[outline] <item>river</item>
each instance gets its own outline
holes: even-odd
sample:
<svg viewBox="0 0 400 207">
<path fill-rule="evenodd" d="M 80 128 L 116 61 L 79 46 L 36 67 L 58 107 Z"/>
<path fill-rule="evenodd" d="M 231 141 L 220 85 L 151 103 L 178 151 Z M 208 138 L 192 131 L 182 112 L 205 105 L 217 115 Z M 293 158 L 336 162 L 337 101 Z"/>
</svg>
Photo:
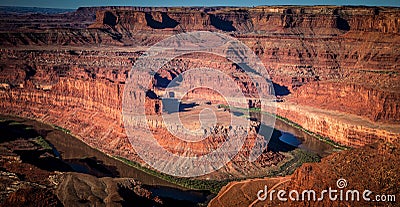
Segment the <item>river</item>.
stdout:
<svg viewBox="0 0 400 207">
<path fill-rule="evenodd" d="M 190 190 L 164 180 L 137 169 L 111 157 L 96 149 L 90 147 L 82 141 L 73 136 L 62 131 L 58 130 L 47 124 L 34 120 L 4 115 L 0 115 L 0 119 L 15 121 L 23 124 L 34 129 L 41 136 L 52 145 L 53 149 L 55 155 L 60 158 L 77 172 L 89 174 L 99 177 L 128 177 L 133 178 L 139 181 L 145 186 L 149 186 L 151 191 L 154 191 L 154 195 L 169 198 L 188 201 L 195 203 L 203 203 L 209 201 L 213 195 L 207 191 L 202 191 Z"/>
<path fill-rule="evenodd" d="M 146 173 L 111 157 L 96 149 L 90 147 L 82 141 L 73 136 L 44 123 L 33 120 L 7 116 L 0 115 L 0 119 L 7 119 L 20 122 L 33 128 L 52 145 L 55 155 L 61 158 L 77 172 L 91 174 L 98 177 L 129 177 L 137 179 L 145 185 L 150 187 L 155 195 L 194 202 L 206 202 L 213 195 L 207 191 L 199 191 L 189 190 L 182 187 Z M 279 120 L 276 120 L 273 131 L 276 132 L 271 140 L 276 139 L 272 142 L 279 143 L 278 148 L 283 145 L 282 142 L 295 148 L 299 148 L 316 153 L 322 157 L 332 153 L 333 147 L 330 145 L 320 141 L 310 135 Z M 232 112 L 238 116 L 243 116 L 242 112 Z"/>
<path fill-rule="evenodd" d="M 288 145 L 292 146 L 293 149 L 298 148 L 314 153 L 320 156 L 320 157 L 324 157 L 334 152 L 335 148 L 331 145 L 319 140 L 311 135 L 305 132 L 300 129 L 294 127 L 281 120 L 276 119 L 271 126 L 271 121 L 267 119 L 269 124 L 265 123 L 261 123 L 265 128 L 269 129 L 273 128 L 274 132 L 270 138 L 268 133 L 264 134 L 260 133 L 261 135 L 266 136 L 265 139 L 270 139 L 269 143 L 273 142 L 278 145 L 284 143 Z M 261 120 L 261 112 L 250 112 L 248 116 L 251 119 L 257 120 Z M 243 116 L 247 115 L 241 110 L 231 112 L 236 116 Z M 265 116 L 269 115 L 263 114 Z"/>
</svg>

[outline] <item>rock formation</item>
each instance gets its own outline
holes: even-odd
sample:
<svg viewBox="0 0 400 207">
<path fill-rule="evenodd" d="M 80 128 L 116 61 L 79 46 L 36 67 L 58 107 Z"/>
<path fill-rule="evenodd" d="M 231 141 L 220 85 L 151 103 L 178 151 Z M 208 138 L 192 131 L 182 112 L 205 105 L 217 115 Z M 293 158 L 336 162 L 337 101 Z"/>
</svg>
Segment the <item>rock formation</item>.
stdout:
<svg viewBox="0 0 400 207">
<path fill-rule="evenodd" d="M 50 146 L 39 134 L 44 132 L 38 132 L 34 128 L 15 121 L 2 119 L 1 124 L 0 163 L 1 167 L 0 178 L 1 182 L 0 187 L 1 194 L 0 199 L 0 206 L 25 206 L 29 205 L 44 206 L 83 206 L 88 203 L 103 206 L 122 206 L 125 202 L 129 202 L 133 199 L 143 205 L 149 205 L 162 206 L 163 202 L 160 198 L 153 196 L 151 192 L 132 178 L 119 178 L 105 177 L 99 178 L 89 174 L 73 172 L 73 168 L 54 154 Z"/>
<path fill-rule="evenodd" d="M 388 142 L 384 143 L 380 142 L 364 146 L 353 150 L 345 151 L 331 155 L 322 159 L 321 163 L 305 164 L 295 171 L 293 175 L 285 177 L 252 179 L 230 183 L 222 189 L 218 195 L 209 203 L 209 206 L 349 206 L 369 206 L 374 205 L 397 206 L 397 201 L 378 202 L 374 199 L 376 195 L 393 195 L 398 196 L 400 190 L 396 186 L 400 179 L 395 172 L 399 170 L 399 146 L 397 142 L 391 143 Z M 300 196 L 298 201 L 292 201 L 288 195 L 291 190 L 297 191 L 301 194 L 304 190 L 313 190 L 317 193 L 315 201 L 306 196 L 303 201 Z M 266 185 L 269 192 L 276 190 L 271 201 L 269 196 L 265 201 L 258 200 L 257 196 L 258 190 L 264 190 Z M 333 201 L 328 197 L 328 193 L 325 194 L 322 201 L 317 201 L 317 198 L 321 198 L 321 192 L 330 188 L 338 191 L 332 194 L 332 199 L 336 194 L 337 198 Z M 346 199 L 347 190 L 357 190 L 360 192 L 358 202 L 355 196 L 351 201 L 351 195 Z M 289 201 L 278 201 L 277 194 L 279 190 L 284 190 L 287 192 L 284 196 Z M 362 198 L 362 194 L 365 189 L 374 192 L 367 196 L 372 200 L 368 202 Z M 340 179 L 346 179 L 346 186 L 340 189 L 336 182 Z M 340 201 L 340 190 L 344 192 Z"/>
<path fill-rule="evenodd" d="M 399 138 L 399 54 L 399 8 L 369 7 L 338 7 L 332 6 L 296 7 L 286 6 L 281 7 L 229 8 L 150 8 L 116 7 L 85 8 L 63 15 L 46 16 L 38 26 L 26 29 L 34 15 L 1 16 L 0 43 L 1 47 L 0 80 L 0 112 L 32 118 L 64 127 L 90 145 L 107 153 L 139 161 L 128 141 L 124 132 L 121 113 L 123 92 L 128 75 L 133 63 L 151 45 L 171 35 L 187 31 L 207 30 L 225 33 L 241 40 L 257 54 L 267 69 L 278 97 L 277 113 L 299 124 L 310 131 L 318 133 L 344 145 L 361 146 L 382 139 L 388 141 Z M 159 72 L 159 79 L 154 80 L 154 85 L 161 84 L 187 68 L 205 64 L 229 73 L 240 72 L 235 65 L 215 59 L 214 57 L 195 56 L 175 58 Z M 232 75 L 245 93 L 251 94 L 253 89 L 246 77 L 238 73 Z M 156 99 L 146 101 L 151 113 L 156 114 L 161 106 Z M 11 18 L 19 18 L 21 23 L 12 29 L 7 22 Z M 63 18 L 66 24 L 55 26 L 52 22 L 56 18 Z M 214 99 L 209 92 L 210 99 Z"/>
</svg>

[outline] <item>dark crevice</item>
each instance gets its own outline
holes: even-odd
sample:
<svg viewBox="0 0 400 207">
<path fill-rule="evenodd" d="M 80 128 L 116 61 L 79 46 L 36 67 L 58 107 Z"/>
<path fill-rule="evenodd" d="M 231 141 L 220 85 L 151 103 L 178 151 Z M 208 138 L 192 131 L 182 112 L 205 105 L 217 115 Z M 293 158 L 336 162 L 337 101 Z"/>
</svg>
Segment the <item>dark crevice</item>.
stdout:
<svg viewBox="0 0 400 207">
<path fill-rule="evenodd" d="M 210 15 L 210 19 L 211 25 L 212 25 L 216 28 L 220 30 L 228 32 L 235 31 L 236 31 L 236 29 L 233 25 L 233 23 L 234 22 L 230 21 L 223 20 L 216 16 L 212 14 Z"/>
<path fill-rule="evenodd" d="M 111 12 L 105 12 L 104 15 L 103 19 L 103 23 L 111 26 L 115 26 L 117 23 L 117 17 Z"/>
<path fill-rule="evenodd" d="M 343 19 L 342 17 L 338 17 L 336 21 L 337 27 L 338 29 L 348 31 L 350 30 L 350 26 L 347 21 L 348 20 Z"/>
<path fill-rule="evenodd" d="M 25 80 L 28 80 L 36 74 L 36 69 L 30 66 L 26 66 L 25 68 L 25 72 L 26 76 L 25 75 Z"/>
<path fill-rule="evenodd" d="M 146 97 L 149 97 L 151 99 L 158 99 L 158 96 L 153 92 L 155 91 L 149 90 L 147 91 L 146 92 Z"/>
<path fill-rule="evenodd" d="M 276 83 L 272 82 L 275 94 L 276 95 L 282 96 L 289 95 L 290 93 L 289 89 L 288 88 L 288 87 L 281 85 L 280 85 Z"/>
<path fill-rule="evenodd" d="M 146 13 L 145 16 L 146 21 L 148 26 L 154 29 L 160 29 L 171 28 L 175 28 L 179 23 L 175 20 L 171 18 L 164 12 L 161 13 L 162 18 L 162 22 L 157 21 L 153 19 L 153 17 L 150 13 Z"/>
<path fill-rule="evenodd" d="M 163 77 L 158 73 L 157 72 L 154 76 L 155 82 L 155 87 L 162 88 L 173 87 L 178 86 L 178 83 L 182 81 L 182 77 L 181 75 L 177 77 L 177 79 L 175 79 L 176 77 L 176 75 L 172 74 L 171 75 L 172 80 L 174 80 L 171 84 L 171 80 L 166 77 Z"/>
</svg>

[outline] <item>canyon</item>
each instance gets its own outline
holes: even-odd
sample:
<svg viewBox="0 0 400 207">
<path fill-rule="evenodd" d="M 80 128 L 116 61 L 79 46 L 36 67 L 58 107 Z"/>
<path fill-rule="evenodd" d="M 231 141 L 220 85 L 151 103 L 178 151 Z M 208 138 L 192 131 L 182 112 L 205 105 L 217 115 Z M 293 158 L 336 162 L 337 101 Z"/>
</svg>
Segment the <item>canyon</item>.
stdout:
<svg viewBox="0 0 400 207">
<path fill-rule="evenodd" d="M 175 34 L 197 31 L 208 31 L 221 33 L 237 39 L 249 47 L 258 57 L 266 68 L 274 93 L 276 114 L 297 124 L 302 128 L 344 146 L 363 149 L 377 142 L 394 143 L 400 138 L 400 36 L 399 8 L 382 7 L 308 6 L 260 6 L 251 8 L 210 7 L 182 8 L 110 7 L 86 7 L 62 14 L 0 14 L 0 113 L 34 119 L 64 128 L 90 146 L 110 155 L 124 158 L 144 164 L 133 148 L 125 132 L 122 113 L 125 87 L 133 65 L 151 46 Z M 157 135 L 156 139 L 164 146 L 175 153 L 181 153 L 182 143 L 165 130 L 163 123 L 159 118 L 162 106 L 159 96 L 170 82 L 181 73 L 195 67 L 208 67 L 217 69 L 229 75 L 251 102 L 249 107 L 258 108 L 255 87 L 237 64 L 221 57 L 194 53 L 173 58 L 158 71 L 152 80 L 148 80 L 151 91 L 136 90 L 137 97 L 147 97 L 134 99 L 133 104 L 145 104 L 147 116 L 155 118 L 145 123 Z M 217 173 L 202 178 L 224 179 L 230 175 L 239 177 L 266 176 L 258 173 L 276 165 L 286 157 L 283 153 L 266 150 L 255 163 L 244 162 L 249 153 L 249 147 L 257 137 L 249 136 L 249 142 L 232 162 Z M 188 101 L 206 99 L 214 106 L 226 103 L 222 97 L 212 91 L 199 89 L 187 94 Z M 199 145 L 183 145 L 197 155 L 208 152 L 202 150 L 215 148 L 223 141 L 222 130 Z M 308 180 L 301 174 L 304 170 L 320 164 L 314 164 L 310 167 L 304 166 L 292 176 L 292 182 Z M 188 109 L 188 116 L 209 104 L 201 101 L 192 109 Z M 210 77 L 217 86 L 224 81 L 217 77 Z M 222 117 L 229 113 L 219 108 L 214 109 Z M 360 154 L 361 150 L 350 151 L 348 156 Z M 323 164 L 339 155 L 324 158 Z M 258 124 L 254 123 L 251 130 L 258 129 Z"/>
<path fill-rule="evenodd" d="M 79 140 L 64 132 L 49 125 L 32 120 L 0 115 L 0 129 L 2 137 L 0 144 L 1 186 L 0 206 L 25 206 L 29 205 L 42 206 L 85 206 L 89 205 L 110 206 L 126 206 L 133 202 L 143 206 L 195 206 L 195 203 L 204 202 L 208 194 L 200 191 L 196 193 L 151 176 L 120 161 L 112 158 L 95 149 L 91 148 Z M 182 197 L 165 196 L 153 190 L 159 185 L 163 185 L 158 189 L 173 190 Z"/>
</svg>

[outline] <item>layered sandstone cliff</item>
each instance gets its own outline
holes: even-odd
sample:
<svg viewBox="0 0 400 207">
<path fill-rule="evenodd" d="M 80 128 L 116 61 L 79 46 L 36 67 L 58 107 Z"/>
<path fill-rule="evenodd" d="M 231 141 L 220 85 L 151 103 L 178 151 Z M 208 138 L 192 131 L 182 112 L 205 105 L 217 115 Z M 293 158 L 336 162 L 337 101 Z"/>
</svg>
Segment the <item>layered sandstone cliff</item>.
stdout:
<svg viewBox="0 0 400 207">
<path fill-rule="evenodd" d="M 123 92 L 128 75 L 133 63 L 149 46 L 173 34 L 186 31 L 207 30 L 226 33 L 244 42 L 258 55 L 266 67 L 275 87 L 275 92 L 281 102 L 277 103 L 277 113 L 294 121 L 309 130 L 323 135 L 345 145 L 360 146 L 378 139 L 391 140 L 399 138 L 399 53 L 399 35 L 398 8 L 364 7 L 266 7 L 244 8 L 110 8 L 83 8 L 63 18 L 74 16 L 85 19 L 85 23 L 77 22 L 77 26 L 56 28 L 45 22 L 40 26 L 29 30 L 11 28 L 5 32 L 0 32 L 1 57 L 0 70 L 0 112 L 38 119 L 66 128 L 92 146 L 111 154 L 139 161 L 124 133 L 121 113 Z M 245 94 L 253 94 L 254 89 L 246 76 L 241 75 L 237 66 L 206 55 L 179 57 L 163 68 L 153 82 L 157 88 L 188 68 L 206 65 L 230 73 Z M 222 100 L 205 91 L 188 94 L 193 98 L 207 95 L 215 104 Z M 157 114 L 156 106 L 159 100 L 148 101 L 150 113 Z M 27 22 L 31 16 L 21 16 L 21 22 Z M 139 104 L 146 100 L 134 100 Z M 217 84 L 222 80 L 214 79 Z M 96 11 L 96 19 L 92 18 Z M 5 22 L 8 17 L 2 17 Z"/>
<path fill-rule="evenodd" d="M 306 32 L 302 35 L 313 35 L 317 34 L 334 35 L 338 35 L 348 31 L 357 31 L 391 33 L 398 33 L 400 30 L 398 23 L 394 20 L 397 16 L 396 9 L 382 8 L 372 8 L 366 7 L 362 8 L 342 7 L 261 7 L 252 8 L 199 8 L 195 9 L 181 8 L 155 8 L 151 10 L 147 9 L 137 10 L 139 9 L 125 8 L 99 10 L 96 14 L 96 22 L 90 27 L 111 27 L 123 32 L 132 32 L 135 30 L 149 30 L 158 29 L 179 31 L 180 30 L 190 31 L 197 30 L 209 30 L 246 33 L 253 32 L 259 33 L 268 32 L 286 33 L 285 30 L 298 29 L 292 32 Z"/>
</svg>

